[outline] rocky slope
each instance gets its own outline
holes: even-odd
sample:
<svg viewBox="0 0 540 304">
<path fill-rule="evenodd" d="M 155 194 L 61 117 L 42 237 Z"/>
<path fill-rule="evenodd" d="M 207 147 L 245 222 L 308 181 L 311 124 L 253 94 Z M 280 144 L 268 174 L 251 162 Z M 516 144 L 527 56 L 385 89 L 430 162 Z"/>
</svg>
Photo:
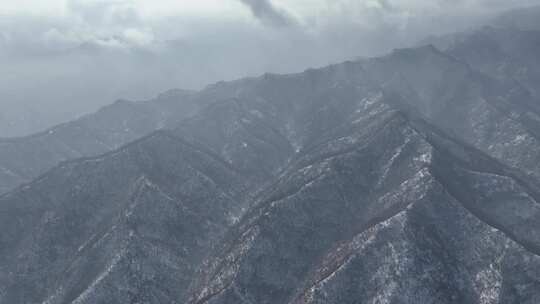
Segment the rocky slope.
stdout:
<svg viewBox="0 0 540 304">
<path fill-rule="evenodd" d="M 25 137 L 0 139 L 0 193 L 4 193 L 22 184 L 30 181 L 63 161 L 76 158 L 98 155 L 118 148 L 156 130 L 173 124 L 184 117 L 192 115 L 198 108 L 197 103 L 191 99 L 191 92 L 179 91 L 171 91 L 163 94 L 154 100 L 146 102 L 119 101 L 92 114 L 71 122 L 54 127 L 41 133 Z"/>
<path fill-rule="evenodd" d="M 242 215 L 253 203 L 252 197 L 277 174 L 295 152 L 288 135 L 282 134 L 278 127 L 285 121 L 274 118 L 270 103 L 261 100 L 252 103 L 235 98 L 221 101 L 209 107 L 171 131 L 160 131 L 105 155 L 63 163 L 38 179 L 0 198 L 1 248 L 0 303 L 123 303 L 128 302 L 161 303 L 183 298 L 195 270 L 211 247 Z M 313 109 L 308 105 L 302 111 Z"/>
<path fill-rule="evenodd" d="M 194 146 L 162 130 L 108 155 L 63 164 L 31 184 L 0 198 L 1 236 L 0 303 L 124 303 L 132 301 L 162 303 L 178 297 L 210 243 L 240 216 L 246 182 L 239 173 L 203 147 Z"/>
<path fill-rule="evenodd" d="M 439 303 L 505 303 L 500 299 L 509 299 L 516 303 L 534 303 L 539 297 L 536 282 L 540 275 L 538 266 L 540 210 L 537 200 L 537 186 L 528 184 L 503 165 L 475 149 L 451 139 L 430 125 L 408 116 L 379 101 L 366 109 L 369 114 L 351 118 L 334 137 L 295 159 L 279 180 L 229 234 L 205 262 L 198 277 L 192 285 L 190 303 Z"/>
</svg>

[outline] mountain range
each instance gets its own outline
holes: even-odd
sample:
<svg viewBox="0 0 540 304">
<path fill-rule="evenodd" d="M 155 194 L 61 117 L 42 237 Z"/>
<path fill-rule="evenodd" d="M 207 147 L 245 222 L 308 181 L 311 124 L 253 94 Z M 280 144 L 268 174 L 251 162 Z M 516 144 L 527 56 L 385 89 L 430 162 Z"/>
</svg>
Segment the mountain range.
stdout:
<svg viewBox="0 0 540 304">
<path fill-rule="evenodd" d="M 383 57 L 355 60 L 290 75 L 270 75 L 214 84 L 198 92 L 172 91 L 146 102 L 120 101 L 91 115 L 32 136 L 0 140 L 0 268 L 0 303 L 292 303 L 538 303 L 540 299 L 540 64 L 540 30 L 508 25 L 508 21 L 479 29 L 425 40 L 426 46 L 396 50 Z"/>
</svg>

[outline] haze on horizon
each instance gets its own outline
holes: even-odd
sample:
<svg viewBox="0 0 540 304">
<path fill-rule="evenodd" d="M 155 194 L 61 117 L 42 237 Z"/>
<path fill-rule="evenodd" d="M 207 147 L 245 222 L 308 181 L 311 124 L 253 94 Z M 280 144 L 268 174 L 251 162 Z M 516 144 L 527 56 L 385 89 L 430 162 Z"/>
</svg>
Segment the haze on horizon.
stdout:
<svg viewBox="0 0 540 304">
<path fill-rule="evenodd" d="M 461 0 L 457 1 L 439 0 L 153 0 L 22 0 L 16 1 L 0 0 L 0 64 L 3 68 L 0 78 L 0 137 L 30 134 L 95 110 L 120 98 L 142 100 L 172 88 L 199 89 L 212 82 L 228 80 L 270 72 L 283 73 L 299 71 L 361 56 L 372 56 L 384 53 L 394 48 L 412 45 L 427 36 L 463 30 L 481 24 L 494 15 L 508 9 L 535 4 L 536 0 Z"/>
</svg>

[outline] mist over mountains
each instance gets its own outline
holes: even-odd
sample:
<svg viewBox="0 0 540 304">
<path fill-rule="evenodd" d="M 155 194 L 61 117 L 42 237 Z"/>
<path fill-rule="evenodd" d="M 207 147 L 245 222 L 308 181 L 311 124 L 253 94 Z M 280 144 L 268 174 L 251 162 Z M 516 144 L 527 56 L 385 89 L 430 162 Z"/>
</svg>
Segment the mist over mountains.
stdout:
<svg viewBox="0 0 540 304">
<path fill-rule="evenodd" d="M 118 101 L 94 113 L 29 136 L 0 139 L 0 303 L 296 303 L 539 303 L 540 295 L 540 30 L 532 21 L 540 19 L 539 9 L 510 10 L 478 27 L 425 38 L 416 46 L 397 48 L 381 56 L 364 57 L 290 74 L 267 73 L 260 76 L 219 82 L 198 90 L 170 90 L 145 102 Z M 276 2 L 241 1 L 266 26 L 284 28 L 300 26 L 299 18 Z M 390 1 L 374 1 L 378 9 L 397 11 L 399 7 Z"/>
<path fill-rule="evenodd" d="M 0 77 L 1 110 L 0 117 L 0 137 L 11 137 L 31 134 L 92 112 L 118 99 L 147 100 L 170 88 L 199 89 L 214 82 L 258 75 L 266 72 L 281 73 L 297 72 L 363 56 L 380 55 L 393 48 L 412 45 L 427 36 L 462 30 L 478 25 L 502 10 L 534 3 L 530 0 L 510 1 L 460 1 L 456 2 L 419 0 L 397 1 L 304 0 L 252 1 L 228 0 L 176 1 L 162 0 L 154 2 L 134 0 L 124 1 L 78 0 L 24 0 L 16 5 L 8 1 L 0 2 L 0 62 L 4 71 Z"/>
</svg>

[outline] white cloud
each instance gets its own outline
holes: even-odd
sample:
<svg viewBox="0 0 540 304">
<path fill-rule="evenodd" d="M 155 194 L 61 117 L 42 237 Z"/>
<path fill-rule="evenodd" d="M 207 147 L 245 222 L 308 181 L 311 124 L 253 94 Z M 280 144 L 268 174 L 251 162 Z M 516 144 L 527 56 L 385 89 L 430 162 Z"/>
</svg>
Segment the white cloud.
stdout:
<svg viewBox="0 0 540 304">
<path fill-rule="evenodd" d="M 142 29 L 132 28 L 128 28 L 123 31 L 123 38 L 128 42 L 134 45 L 142 47 L 145 46 L 151 46 L 154 41 L 154 35 L 151 29 Z"/>
<path fill-rule="evenodd" d="M 66 0 L 19 0 L 15 1 L 11 0 L 0 0 L 0 15 L 6 16 L 7 15 L 17 15 L 21 14 L 38 16 L 49 15 L 60 15 L 64 14 L 66 7 Z"/>
</svg>

